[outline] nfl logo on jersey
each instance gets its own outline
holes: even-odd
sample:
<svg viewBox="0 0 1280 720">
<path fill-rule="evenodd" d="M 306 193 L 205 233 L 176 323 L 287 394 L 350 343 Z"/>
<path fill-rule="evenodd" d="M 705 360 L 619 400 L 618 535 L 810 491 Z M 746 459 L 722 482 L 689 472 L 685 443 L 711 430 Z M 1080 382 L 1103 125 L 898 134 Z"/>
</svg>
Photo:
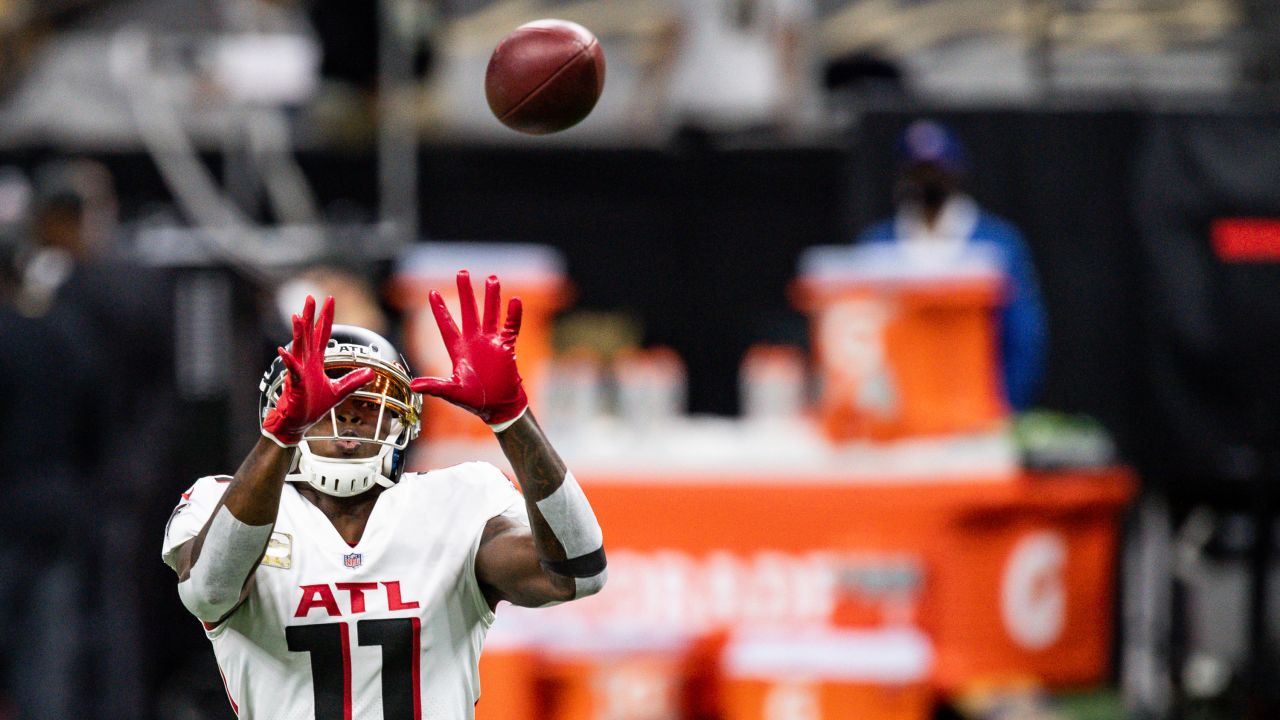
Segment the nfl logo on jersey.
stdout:
<svg viewBox="0 0 1280 720">
<path fill-rule="evenodd" d="M 362 553 L 350 553 L 343 556 L 344 563 L 345 567 L 354 569 L 360 567 L 362 564 Z"/>
</svg>

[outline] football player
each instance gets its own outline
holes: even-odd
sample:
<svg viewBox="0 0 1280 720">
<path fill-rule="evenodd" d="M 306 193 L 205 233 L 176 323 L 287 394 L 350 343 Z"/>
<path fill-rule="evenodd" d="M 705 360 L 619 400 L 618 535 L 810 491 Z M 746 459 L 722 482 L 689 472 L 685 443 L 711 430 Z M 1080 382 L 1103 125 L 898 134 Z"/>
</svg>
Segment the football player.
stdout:
<svg viewBox="0 0 1280 720">
<path fill-rule="evenodd" d="M 500 282 L 492 276 L 487 280 L 483 315 L 478 313 L 469 275 L 463 270 L 457 276 L 462 327 L 458 328 L 437 291 L 429 300 L 454 368 L 451 378 L 414 378 L 388 340 L 361 328 L 333 324 L 333 301 L 330 297 L 315 320 L 315 302 L 308 297 L 302 315 L 293 317 L 293 339 L 268 371 L 261 384 L 261 437 L 234 476 L 203 477 L 184 493 L 166 528 L 162 558 L 178 573 L 178 592 L 186 608 L 205 624 L 232 706 L 241 718 L 340 720 L 367 718 L 402 720 L 471 718 L 480 691 L 476 663 L 499 600 L 531 608 L 552 605 L 597 593 L 607 578 L 602 533 L 584 494 L 533 418 L 517 369 L 515 345 L 521 322 L 521 303 L 513 297 L 500 329 Z M 440 397 L 481 417 L 493 430 L 523 489 L 523 498 L 497 468 L 480 462 L 421 473 L 404 473 L 404 452 L 419 430 L 423 393 Z"/>
</svg>

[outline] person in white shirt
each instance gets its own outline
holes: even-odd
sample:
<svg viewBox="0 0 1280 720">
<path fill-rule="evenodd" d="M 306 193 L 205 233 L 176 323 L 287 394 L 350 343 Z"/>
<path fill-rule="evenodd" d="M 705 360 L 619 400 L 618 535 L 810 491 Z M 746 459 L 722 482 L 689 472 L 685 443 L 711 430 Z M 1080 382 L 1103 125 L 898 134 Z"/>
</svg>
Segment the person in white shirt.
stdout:
<svg viewBox="0 0 1280 720">
<path fill-rule="evenodd" d="M 815 14 L 812 0 L 679 0 L 680 16 L 668 98 L 670 121 L 711 131 L 729 131 L 812 121 L 817 99 L 816 56 L 809 43 Z"/>
<path fill-rule="evenodd" d="M 240 717 L 273 720 L 405 720 L 471 718 L 479 696 L 478 657 L 499 600 L 533 608 L 552 605 L 597 593 L 607 578 L 602 532 L 582 490 L 541 431 L 529 407 L 516 366 L 515 345 L 521 318 L 520 300 L 512 298 L 501 330 L 498 278 L 487 279 L 483 316 L 478 313 L 468 273 L 458 273 L 462 328 L 457 327 L 437 292 L 429 300 L 455 368 L 450 378 L 414 378 L 386 338 L 359 327 L 333 325 L 333 299 L 329 298 L 315 321 L 315 302 L 308 296 L 303 314 L 293 318 L 293 340 L 262 378 L 261 437 L 234 476 L 203 477 L 184 493 L 165 528 L 163 559 L 178 573 L 178 592 L 186 608 L 205 624 L 232 707 Z M 423 393 L 445 399 L 476 414 L 491 426 L 523 489 L 523 497 L 499 470 L 485 463 L 470 463 L 425 473 L 404 473 L 404 452 L 419 430 Z"/>
</svg>

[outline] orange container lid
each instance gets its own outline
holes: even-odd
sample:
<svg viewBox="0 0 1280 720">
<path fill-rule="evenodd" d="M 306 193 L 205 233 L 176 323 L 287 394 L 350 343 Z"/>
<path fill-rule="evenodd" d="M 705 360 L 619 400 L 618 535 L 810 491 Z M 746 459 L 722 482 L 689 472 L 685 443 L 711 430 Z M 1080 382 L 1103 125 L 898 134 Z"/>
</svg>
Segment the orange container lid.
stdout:
<svg viewBox="0 0 1280 720">
<path fill-rule="evenodd" d="M 486 242 L 432 242 L 416 244 L 408 248 L 399 257 L 389 284 L 388 299 L 400 308 L 419 306 L 425 302 L 431 288 L 446 292 L 454 288 L 457 270 L 469 269 L 474 284 L 490 275 L 498 275 L 505 288 L 518 289 L 522 295 L 537 294 L 558 297 L 565 288 L 565 261 L 561 252 L 554 247 L 537 244 Z"/>
</svg>

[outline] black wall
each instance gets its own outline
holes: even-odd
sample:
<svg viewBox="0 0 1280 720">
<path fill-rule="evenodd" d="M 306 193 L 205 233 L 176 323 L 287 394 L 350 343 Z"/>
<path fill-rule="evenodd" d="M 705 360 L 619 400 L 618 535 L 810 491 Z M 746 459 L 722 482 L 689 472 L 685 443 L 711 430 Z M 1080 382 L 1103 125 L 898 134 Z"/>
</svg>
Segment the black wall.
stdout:
<svg viewBox="0 0 1280 720">
<path fill-rule="evenodd" d="M 743 351 L 753 340 L 804 340 L 804 320 L 790 310 L 785 291 L 801 250 L 813 244 L 848 242 L 861 227 L 891 212 L 896 138 L 915 114 L 886 113 L 869 116 L 845 142 L 821 149 L 565 152 L 432 151 L 425 165 L 424 229 L 438 238 L 532 240 L 557 246 L 566 253 L 582 307 L 635 308 L 645 320 L 649 339 L 676 347 L 691 369 L 691 406 L 694 411 L 729 413 L 736 411 L 736 370 Z M 985 206 L 1017 223 L 1027 236 L 1041 276 L 1051 320 L 1050 364 L 1041 402 L 1048 407 L 1095 414 L 1123 435 L 1128 434 L 1140 384 L 1138 365 L 1140 268 L 1131 205 L 1134 161 L 1143 121 L 1130 113 L 935 113 L 953 125 L 970 148 L 970 189 Z"/>
</svg>

